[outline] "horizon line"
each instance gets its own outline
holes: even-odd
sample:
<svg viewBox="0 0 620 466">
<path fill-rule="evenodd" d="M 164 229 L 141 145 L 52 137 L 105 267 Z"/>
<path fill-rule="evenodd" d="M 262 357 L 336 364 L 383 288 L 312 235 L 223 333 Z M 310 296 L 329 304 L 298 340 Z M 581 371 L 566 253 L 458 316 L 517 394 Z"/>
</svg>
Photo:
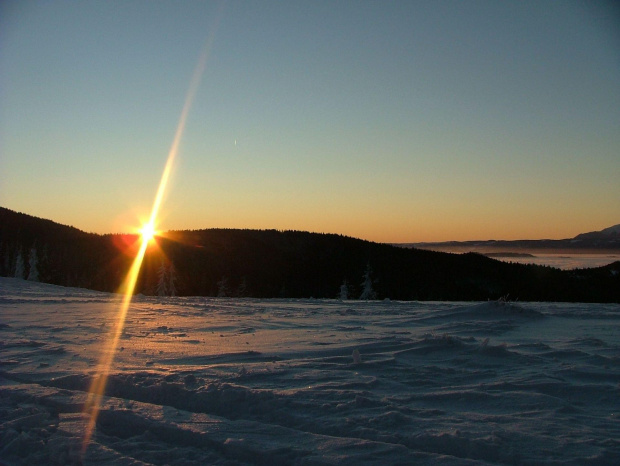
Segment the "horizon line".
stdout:
<svg viewBox="0 0 620 466">
<path fill-rule="evenodd" d="M 599 230 L 595 230 L 579 233 L 573 237 L 557 238 L 532 238 L 510 239 L 500 239 L 494 238 L 484 239 L 462 240 L 428 241 L 400 241 L 396 242 L 378 241 L 371 240 L 342 233 L 306 230 L 302 230 L 290 228 L 262 228 L 218 227 L 212 227 L 185 229 L 174 229 L 160 230 L 161 233 L 215 230 L 235 230 L 293 232 L 301 232 L 314 234 L 337 235 L 380 244 L 405 245 L 410 244 L 437 244 L 499 241 L 508 242 L 531 241 L 552 241 L 571 240 L 582 234 L 597 233 L 610 228 L 620 227 L 620 223 Z M 109 232 L 101 233 L 93 231 L 88 231 L 72 225 L 66 224 L 47 218 L 42 217 L 0 206 L 2 208 L 20 214 L 47 221 L 50 221 L 59 225 L 75 229 L 81 232 L 100 236 L 113 235 L 140 235 L 136 232 Z"/>
</svg>

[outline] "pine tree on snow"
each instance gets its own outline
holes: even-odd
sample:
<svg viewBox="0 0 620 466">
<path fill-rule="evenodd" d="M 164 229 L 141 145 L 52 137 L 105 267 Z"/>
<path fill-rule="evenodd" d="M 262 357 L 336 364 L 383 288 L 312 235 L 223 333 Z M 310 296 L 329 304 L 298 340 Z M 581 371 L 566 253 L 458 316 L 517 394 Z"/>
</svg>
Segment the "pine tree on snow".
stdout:
<svg viewBox="0 0 620 466">
<path fill-rule="evenodd" d="M 368 262 L 364 275 L 364 281 L 362 284 L 363 290 L 360 296 L 359 300 L 372 300 L 376 299 L 376 293 L 372 286 L 372 277 L 371 279 L 372 270 Z"/>
<path fill-rule="evenodd" d="M 245 297 L 247 292 L 247 286 L 246 277 L 244 276 L 241 281 L 236 291 L 236 297 Z"/>
<path fill-rule="evenodd" d="M 339 298 L 341 300 L 348 300 L 349 294 L 348 285 L 346 280 L 345 279 L 340 287 Z"/>
<path fill-rule="evenodd" d="M 27 280 L 32 281 L 39 282 L 38 259 L 37 250 L 33 247 L 30 252 L 29 261 L 29 267 L 30 267 L 28 276 Z"/>
<path fill-rule="evenodd" d="M 159 276 L 157 287 L 157 295 L 161 297 L 166 296 L 168 292 L 167 287 L 167 269 L 163 259 L 161 265 L 158 271 L 158 278 Z"/>
<path fill-rule="evenodd" d="M 176 296 L 177 288 L 176 290 L 176 285 L 177 277 L 176 270 L 173 263 L 171 261 L 170 264 L 168 268 L 168 290 L 169 296 L 173 296 L 172 297 Z"/>
<path fill-rule="evenodd" d="M 9 251 L 9 247 L 7 244 L 3 251 L 4 260 L 2 273 L 6 276 L 9 276 L 11 272 L 11 263 Z"/>
<path fill-rule="evenodd" d="M 17 278 L 23 279 L 24 277 L 25 270 L 25 266 L 23 258 L 21 252 L 19 252 L 16 261 L 14 277 Z"/>
<path fill-rule="evenodd" d="M 229 295 L 228 284 L 228 279 L 225 275 L 221 280 L 217 282 L 218 289 L 218 293 L 217 296 L 220 297 L 226 297 Z"/>
</svg>

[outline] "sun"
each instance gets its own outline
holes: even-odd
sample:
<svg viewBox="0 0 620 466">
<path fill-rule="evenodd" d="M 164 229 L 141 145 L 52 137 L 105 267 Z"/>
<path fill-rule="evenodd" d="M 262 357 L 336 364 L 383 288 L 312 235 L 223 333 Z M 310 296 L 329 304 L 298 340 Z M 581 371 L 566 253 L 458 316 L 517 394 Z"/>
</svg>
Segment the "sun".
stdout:
<svg viewBox="0 0 620 466">
<path fill-rule="evenodd" d="M 144 224 L 140 230 L 141 237 L 143 242 L 147 243 L 153 240 L 156 234 L 156 231 L 152 222 L 151 222 Z"/>
</svg>

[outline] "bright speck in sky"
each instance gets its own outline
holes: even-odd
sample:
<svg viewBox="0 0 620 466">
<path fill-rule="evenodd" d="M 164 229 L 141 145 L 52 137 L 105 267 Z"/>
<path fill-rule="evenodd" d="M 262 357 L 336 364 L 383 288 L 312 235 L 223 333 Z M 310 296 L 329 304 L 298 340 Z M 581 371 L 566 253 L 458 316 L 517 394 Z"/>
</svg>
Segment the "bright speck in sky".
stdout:
<svg viewBox="0 0 620 466">
<path fill-rule="evenodd" d="M 511 2 L 477 1 L 227 1 L 10 1 L 0 2 L 0 205 L 97 233 L 132 231 L 150 211 L 196 65 L 206 40 L 212 39 L 203 77 L 190 110 L 158 221 L 158 229 L 241 228 L 274 228 L 336 233 L 382 242 L 405 242 L 479 239 L 564 238 L 618 224 L 620 212 L 620 7 L 612 1 Z"/>
</svg>

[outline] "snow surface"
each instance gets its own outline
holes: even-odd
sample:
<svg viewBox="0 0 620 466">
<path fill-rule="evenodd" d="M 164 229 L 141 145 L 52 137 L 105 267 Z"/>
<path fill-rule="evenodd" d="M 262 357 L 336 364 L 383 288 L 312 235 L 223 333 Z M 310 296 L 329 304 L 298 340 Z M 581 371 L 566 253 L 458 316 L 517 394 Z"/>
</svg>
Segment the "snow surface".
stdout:
<svg viewBox="0 0 620 466">
<path fill-rule="evenodd" d="M 0 277 L 0 464 L 113 464 L 232 465 L 415 464 L 620 464 L 620 306 L 616 304 L 387 302 L 138 297 L 131 305 L 92 440 L 83 458 L 80 451 L 88 415 L 81 413 L 90 382 L 115 323 L 119 296 Z"/>
</svg>

